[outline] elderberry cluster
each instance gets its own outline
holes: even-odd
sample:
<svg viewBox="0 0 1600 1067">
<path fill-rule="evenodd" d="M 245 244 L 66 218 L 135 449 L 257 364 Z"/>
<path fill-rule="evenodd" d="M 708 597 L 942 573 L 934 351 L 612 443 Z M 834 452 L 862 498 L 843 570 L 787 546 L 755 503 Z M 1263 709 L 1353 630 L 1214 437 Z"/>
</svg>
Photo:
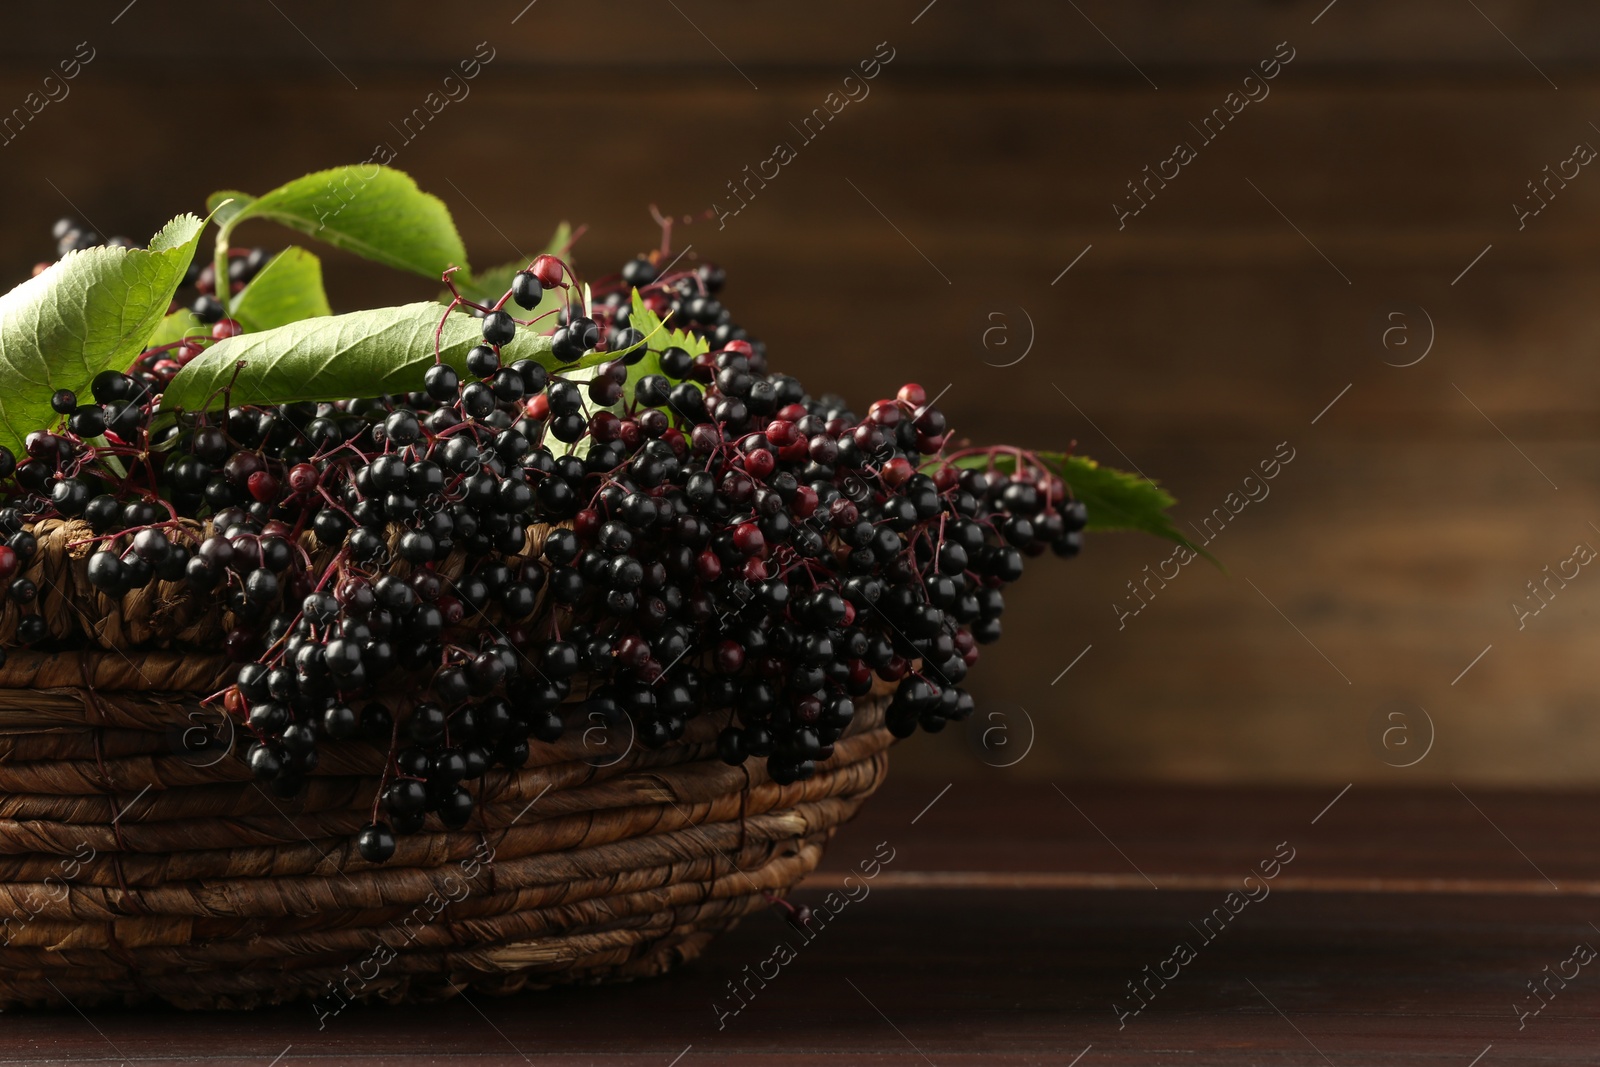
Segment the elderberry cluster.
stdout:
<svg viewBox="0 0 1600 1067">
<path fill-rule="evenodd" d="M 1004 587 L 1019 578 L 1028 555 L 1077 555 L 1087 512 L 1038 459 L 1016 449 L 946 451 L 946 421 L 914 383 L 856 415 L 840 397 L 810 394 L 796 378 L 768 371 L 765 345 L 748 337 L 720 301 L 724 272 L 709 264 L 661 275 L 655 258 L 639 257 L 596 285 L 587 309 L 565 263 L 541 255 L 495 306 L 477 306 L 484 340 L 465 357 L 466 376 L 439 362 L 407 394 L 332 403 L 254 406 L 151 420 L 164 373 L 147 354 L 128 376 L 110 371 L 93 380 L 91 403 L 63 391 L 55 398 L 62 425 L 29 436 L 23 463 L 0 454 L 0 475 L 16 486 L 0 516 L 0 579 L 10 579 L 34 548 L 26 525 L 51 516 L 83 520 L 89 532 L 88 581 L 111 598 L 160 582 L 221 609 L 238 678 L 221 698 L 253 736 L 241 754 L 257 777 L 284 796 L 300 790 L 326 740 L 364 739 L 386 753 L 384 776 L 359 852 L 380 863 L 433 815 L 444 827 L 463 827 L 475 814 L 474 784 L 494 767 L 522 767 L 533 743 L 557 742 L 575 722 L 626 717 L 639 744 L 664 747 L 701 716 L 719 725 L 715 750 L 729 765 L 759 758 L 775 783 L 805 781 L 829 758 L 874 684 L 893 687 L 886 722 L 896 736 L 941 729 L 974 709 L 961 684 L 982 645 L 1000 637 Z M 696 343 L 654 351 L 631 313 L 636 289 L 645 307 Z M 502 364 L 502 351 L 522 330 L 551 331 L 553 366 L 525 359 Z M 554 322 L 516 319 L 555 287 L 566 299 Z M 24 578 L 10 588 L 25 605 L 38 594 Z M 16 632 L 22 644 L 46 637 L 40 623 Z"/>
</svg>

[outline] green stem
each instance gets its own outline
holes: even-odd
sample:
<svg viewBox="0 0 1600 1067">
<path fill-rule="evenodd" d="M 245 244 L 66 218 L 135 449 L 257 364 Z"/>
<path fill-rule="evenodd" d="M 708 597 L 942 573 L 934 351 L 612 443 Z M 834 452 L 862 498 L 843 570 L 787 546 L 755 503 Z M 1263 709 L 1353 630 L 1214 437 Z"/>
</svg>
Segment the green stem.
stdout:
<svg viewBox="0 0 1600 1067">
<path fill-rule="evenodd" d="M 214 280 L 214 293 L 223 306 L 225 314 L 231 316 L 231 286 L 228 279 L 228 253 L 231 235 L 231 224 L 219 224 L 213 258 Z"/>
</svg>

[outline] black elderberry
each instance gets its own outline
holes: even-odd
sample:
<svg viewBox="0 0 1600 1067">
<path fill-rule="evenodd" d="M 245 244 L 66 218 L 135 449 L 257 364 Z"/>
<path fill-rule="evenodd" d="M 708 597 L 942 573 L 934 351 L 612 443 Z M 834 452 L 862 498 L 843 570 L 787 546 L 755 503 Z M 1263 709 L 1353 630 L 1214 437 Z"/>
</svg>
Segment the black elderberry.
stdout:
<svg viewBox="0 0 1600 1067">
<path fill-rule="evenodd" d="M 386 439 L 399 447 L 414 444 L 421 439 L 422 429 L 416 413 L 408 409 L 395 410 L 385 421 L 383 427 Z"/>
<path fill-rule="evenodd" d="M 658 273 L 656 267 L 645 256 L 640 256 L 625 264 L 621 272 L 622 279 L 626 284 L 636 287 L 642 287 L 656 280 Z"/>
<path fill-rule="evenodd" d="M 500 357 L 497 351 L 489 345 L 478 345 L 469 350 L 466 357 L 466 363 L 468 372 L 481 379 L 488 378 L 499 370 L 501 365 Z"/>
<path fill-rule="evenodd" d="M 431 398 L 442 403 L 451 402 L 456 399 L 459 386 L 459 379 L 455 370 L 447 364 L 441 363 L 431 367 L 425 372 L 423 380 L 426 393 Z"/>
<path fill-rule="evenodd" d="M 558 360 L 564 363 L 571 363 L 580 359 L 584 353 L 584 346 L 565 328 L 559 328 L 551 335 L 552 349 L 552 354 Z"/>
<path fill-rule="evenodd" d="M 582 350 L 587 350 L 595 348 L 599 345 L 601 339 L 600 328 L 594 319 L 579 316 L 568 323 L 566 329 L 569 339 Z"/>
<path fill-rule="evenodd" d="M 484 317 L 482 327 L 484 339 L 492 345 L 501 346 L 511 343 L 515 336 L 517 324 L 510 314 L 504 311 L 494 311 Z"/>
<path fill-rule="evenodd" d="M 542 299 L 543 287 L 535 275 L 528 271 L 519 272 L 513 277 L 511 289 L 512 298 L 519 307 L 529 311 L 536 309 Z"/>
<path fill-rule="evenodd" d="M 392 858 L 396 850 L 396 839 L 389 825 L 385 823 L 373 823 L 364 828 L 359 835 L 357 843 L 359 853 L 364 860 L 374 863 L 383 863 Z"/>
<path fill-rule="evenodd" d="M 91 556 L 86 569 L 87 577 L 92 584 L 106 592 L 113 593 L 119 592 L 125 582 L 124 569 L 121 561 L 113 551 L 100 551 Z"/>
</svg>

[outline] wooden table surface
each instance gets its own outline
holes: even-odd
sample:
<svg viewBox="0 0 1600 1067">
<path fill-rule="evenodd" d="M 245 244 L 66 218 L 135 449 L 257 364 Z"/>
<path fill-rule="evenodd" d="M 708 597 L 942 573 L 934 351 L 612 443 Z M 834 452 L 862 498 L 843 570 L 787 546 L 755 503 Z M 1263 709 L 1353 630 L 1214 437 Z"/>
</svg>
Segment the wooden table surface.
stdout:
<svg viewBox="0 0 1600 1067">
<path fill-rule="evenodd" d="M 693 965 L 658 981 L 407 1008 L 353 1008 L 322 1022 L 306 1004 L 252 1013 L 188 1014 L 162 1009 L 8 1014 L 0 1028 L 0 1063 L 454 1064 L 496 1065 L 897 1064 L 1472 1065 L 1600 1063 L 1600 938 L 1600 851 L 1592 846 L 1600 795 L 1445 789 L 1403 791 L 1367 786 L 1283 789 L 1101 787 L 892 779 L 833 844 L 828 860 L 794 899 L 819 906 L 831 890 L 853 896 L 807 940 L 774 912 L 753 916 Z M 744 982 L 741 1002 L 727 983 Z"/>
</svg>

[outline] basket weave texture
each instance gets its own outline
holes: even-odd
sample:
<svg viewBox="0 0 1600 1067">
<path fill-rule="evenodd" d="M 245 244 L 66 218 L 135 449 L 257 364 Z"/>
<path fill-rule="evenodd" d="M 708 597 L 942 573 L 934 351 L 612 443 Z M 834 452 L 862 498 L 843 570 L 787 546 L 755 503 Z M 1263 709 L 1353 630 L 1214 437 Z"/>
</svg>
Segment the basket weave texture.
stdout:
<svg viewBox="0 0 1600 1067">
<path fill-rule="evenodd" d="M 227 684 L 233 667 L 216 651 L 231 620 L 180 585 L 157 581 L 116 601 L 91 588 L 84 576 L 87 528 L 46 521 L 35 530 L 40 549 L 26 565 L 57 652 L 13 651 L 0 671 L 0 1008 L 164 1001 L 186 1008 L 241 1008 L 308 998 L 325 1014 L 361 999 L 429 1000 L 472 989 L 490 993 L 654 975 L 699 954 L 711 938 L 790 889 L 818 864 L 825 842 L 881 782 L 892 737 L 883 726 L 884 696 L 863 698 L 851 728 L 810 781 L 779 786 L 756 761 L 730 768 L 714 756 L 721 716 L 696 716 L 680 740 L 655 750 L 596 733 L 573 704 L 572 728 L 555 744 L 532 742 L 529 764 L 513 772 L 496 767 L 470 785 L 478 805 L 467 827 L 450 831 L 433 817 L 382 866 L 361 860 L 352 838 L 370 820 L 387 753 L 362 740 L 323 741 L 321 763 L 299 795 L 287 799 L 256 783 L 234 749 L 249 739 L 203 698 Z M 0 615 L 0 642 L 14 633 L 19 609 L 9 602 Z"/>
</svg>

